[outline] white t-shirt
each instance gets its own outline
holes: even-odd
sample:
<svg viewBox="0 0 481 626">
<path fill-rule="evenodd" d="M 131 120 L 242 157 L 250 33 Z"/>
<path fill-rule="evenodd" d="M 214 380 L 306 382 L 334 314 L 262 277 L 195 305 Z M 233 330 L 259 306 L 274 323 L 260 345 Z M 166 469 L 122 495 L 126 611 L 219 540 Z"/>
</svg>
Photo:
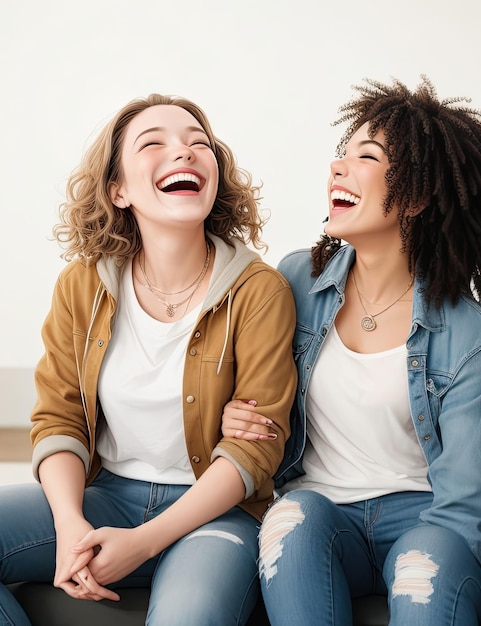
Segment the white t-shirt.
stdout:
<svg viewBox="0 0 481 626">
<path fill-rule="evenodd" d="M 97 448 L 104 467 L 115 474 L 130 478 L 166 484 L 194 484 L 195 478 L 188 457 L 184 434 L 182 403 L 182 388 L 185 354 L 189 339 L 201 307 L 201 303 L 186 316 L 172 323 L 163 323 L 149 316 L 138 303 L 132 281 L 131 263 L 124 271 L 120 287 L 118 310 L 112 337 L 103 361 L 99 378 L 98 391 L 106 422 L 98 441 Z"/>
<path fill-rule="evenodd" d="M 307 398 L 307 442 L 303 463 L 306 475 L 289 482 L 278 491 L 282 493 L 299 488 L 306 488 L 318 491 L 337 503 L 349 503 L 401 491 L 431 491 L 427 476 L 427 463 L 417 439 L 409 408 L 406 360 L 407 353 L 404 345 L 380 353 L 362 354 L 351 351 L 342 342 L 334 326 L 327 337 L 313 371 Z"/>
</svg>

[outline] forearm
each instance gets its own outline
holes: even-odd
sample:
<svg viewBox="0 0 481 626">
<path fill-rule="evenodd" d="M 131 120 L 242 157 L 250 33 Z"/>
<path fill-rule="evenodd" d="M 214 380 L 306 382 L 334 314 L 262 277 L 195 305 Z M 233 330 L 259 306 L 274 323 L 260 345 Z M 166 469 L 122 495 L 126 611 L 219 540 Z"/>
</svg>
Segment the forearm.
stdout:
<svg viewBox="0 0 481 626">
<path fill-rule="evenodd" d="M 78 456 L 71 452 L 58 452 L 43 460 L 39 468 L 39 475 L 42 486 L 52 511 L 54 519 L 56 525 L 67 518 L 83 516 L 82 507 L 85 485 L 85 471 L 83 462 Z"/>
<path fill-rule="evenodd" d="M 148 558 L 156 555 L 180 538 L 204 524 L 221 515 L 243 500 L 245 495 L 245 488 L 242 478 L 233 464 L 225 458 L 218 458 L 199 479 L 181 498 L 158 517 L 137 528 L 141 542 L 149 550 Z"/>
</svg>

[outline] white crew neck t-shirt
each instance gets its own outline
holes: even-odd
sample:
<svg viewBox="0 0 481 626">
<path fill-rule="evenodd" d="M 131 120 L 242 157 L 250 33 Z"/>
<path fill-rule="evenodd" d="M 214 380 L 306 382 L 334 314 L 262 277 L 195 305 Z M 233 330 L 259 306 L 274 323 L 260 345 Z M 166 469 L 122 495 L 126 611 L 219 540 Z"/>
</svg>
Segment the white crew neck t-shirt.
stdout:
<svg viewBox="0 0 481 626">
<path fill-rule="evenodd" d="M 306 475 L 289 482 L 278 491 L 282 493 L 298 488 L 308 488 L 319 492 L 337 503 L 350 503 L 400 491 L 431 491 L 427 476 L 427 464 L 416 435 L 409 408 L 406 360 L 406 345 L 378 353 L 362 354 L 349 350 L 342 342 L 334 325 L 328 335 L 313 371 L 307 398 L 307 441 L 303 464 Z"/>
<path fill-rule="evenodd" d="M 171 323 L 163 323 L 149 316 L 139 305 L 133 286 L 131 264 L 125 268 L 120 285 L 119 304 L 112 337 L 103 361 L 99 378 L 98 391 L 106 422 L 100 435 L 97 447 L 104 467 L 115 474 L 130 478 L 165 484 L 194 484 L 195 478 L 188 457 L 185 441 L 182 404 L 182 387 L 185 356 L 188 342 L 201 308 L 201 303 L 184 317 Z"/>
</svg>

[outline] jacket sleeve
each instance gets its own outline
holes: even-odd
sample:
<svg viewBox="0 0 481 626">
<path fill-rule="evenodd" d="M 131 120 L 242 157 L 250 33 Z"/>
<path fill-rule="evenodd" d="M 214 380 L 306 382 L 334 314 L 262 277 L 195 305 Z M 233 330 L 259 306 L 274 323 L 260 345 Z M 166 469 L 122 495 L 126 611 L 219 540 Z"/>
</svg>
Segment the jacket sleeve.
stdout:
<svg viewBox="0 0 481 626">
<path fill-rule="evenodd" d="M 297 374 L 292 351 L 292 343 L 295 326 L 295 305 L 289 284 L 275 269 L 256 275 L 246 282 L 241 289 L 249 290 L 249 295 L 242 298 L 241 310 L 236 312 L 237 325 L 234 340 L 235 377 L 233 399 L 257 400 L 257 412 L 271 419 L 277 436 L 277 440 L 259 441 L 247 441 L 231 438 L 223 438 L 214 451 L 214 455 L 228 456 L 239 467 L 245 481 L 247 494 L 254 493 L 274 475 L 283 457 L 285 443 L 290 434 L 289 417 L 297 383 Z M 250 485 L 241 469 L 252 479 Z"/>
<path fill-rule="evenodd" d="M 430 462 L 428 476 L 432 485 L 433 499 L 431 506 L 420 515 L 423 521 L 451 529 L 466 540 L 479 562 L 481 562 L 481 394 L 480 390 L 481 350 L 477 337 L 470 345 L 476 348 L 470 352 L 467 346 L 462 365 L 454 370 L 456 374 L 451 378 L 438 371 L 429 373 L 428 389 L 433 393 L 433 402 L 439 403 L 438 434 L 443 447 L 441 453 Z M 435 435 L 428 432 L 424 438 L 431 440 Z M 447 383 L 447 387 L 443 396 L 443 388 Z M 461 333 L 456 333 L 458 342 Z M 428 420 L 423 417 L 423 424 Z"/>
<path fill-rule="evenodd" d="M 71 451 L 78 455 L 84 463 L 87 471 L 89 466 L 89 454 L 88 431 L 80 394 L 72 311 L 65 292 L 64 271 L 59 278 L 54 289 L 51 307 L 42 327 L 42 337 L 45 350 L 35 370 L 35 382 L 37 394 L 37 401 L 31 414 L 32 427 L 31 440 L 34 447 L 33 454 L 33 474 L 38 478 L 38 467 L 43 459 L 59 451 Z M 86 336 L 76 338 L 78 345 L 85 345 Z"/>
</svg>

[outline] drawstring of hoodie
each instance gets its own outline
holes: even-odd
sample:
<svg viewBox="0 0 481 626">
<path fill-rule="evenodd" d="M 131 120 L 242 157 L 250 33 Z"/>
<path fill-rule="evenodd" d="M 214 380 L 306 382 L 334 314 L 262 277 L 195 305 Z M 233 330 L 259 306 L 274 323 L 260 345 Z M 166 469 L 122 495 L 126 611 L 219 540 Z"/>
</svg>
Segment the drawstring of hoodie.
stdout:
<svg viewBox="0 0 481 626">
<path fill-rule="evenodd" d="M 91 438 L 91 431 L 88 416 L 86 397 L 83 383 L 85 376 L 86 359 L 89 346 L 89 339 L 91 332 L 98 310 L 100 306 L 105 288 L 101 281 L 96 292 L 92 306 L 90 321 L 87 331 L 85 345 L 81 365 L 79 363 L 77 358 L 76 360 L 77 372 L 79 384 L 79 391 L 86 420 L 89 436 Z"/>
<path fill-rule="evenodd" d="M 227 294 L 227 315 L 225 336 L 224 343 L 220 358 L 219 363 L 216 374 L 219 375 L 223 362 L 224 357 L 227 347 L 231 321 L 231 312 L 232 290 L 231 288 Z"/>
</svg>

